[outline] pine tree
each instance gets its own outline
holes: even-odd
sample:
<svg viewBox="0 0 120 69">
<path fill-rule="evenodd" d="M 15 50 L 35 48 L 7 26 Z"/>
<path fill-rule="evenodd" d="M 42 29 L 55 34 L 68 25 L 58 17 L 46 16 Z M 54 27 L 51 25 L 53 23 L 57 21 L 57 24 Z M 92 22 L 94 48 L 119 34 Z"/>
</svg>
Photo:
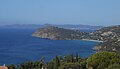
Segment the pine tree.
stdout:
<svg viewBox="0 0 120 69">
<path fill-rule="evenodd" d="M 76 54 L 76 59 L 77 63 L 79 59 L 79 56 L 77 52 Z"/>
</svg>

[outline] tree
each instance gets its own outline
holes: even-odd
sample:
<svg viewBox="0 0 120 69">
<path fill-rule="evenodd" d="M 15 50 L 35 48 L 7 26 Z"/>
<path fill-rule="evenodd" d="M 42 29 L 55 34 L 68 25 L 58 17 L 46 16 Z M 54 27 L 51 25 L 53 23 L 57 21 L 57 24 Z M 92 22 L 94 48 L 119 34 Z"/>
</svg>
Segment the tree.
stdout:
<svg viewBox="0 0 120 69">
<path fill-rule="evenodd" d="M 114 64 L 112 65 L 111 65 L 107 68 L 105 69 L 120 69 L 120 65 L 118 64 Z"/>
<path fill-rule="evenodd" d="M 70 62 L 73 62 L 74 61 L 74 57 L 72 53 L 69 57 Z"/>
<path fill-rule="evenodd" d="M 46 65 L 47 69 L 54 69 L 54 62 L 50 62 L 48 63 L 47 61 Z"/>
<path fill-rule="evenodd" d="M 60 65 L 60 60 L 59 56 L 56 56 L 55 58 L 54 69 L 58 69 L 58 68 Z"/>
<path fill-rule="evenodd" d="M 96 69 L 103 69 L 108 67 L 109 65 L 114 64 L 119 64 L 120 62 L 120 55 L 118 53 L 112 52 L 100 52 L 98 53 L 97 53 L 91 56 L 87 59 L 87 68 L 93 67 L 91 68 Z"/>
<path fill-rule="evenodd" d="M 15 65 L 12 64 L 7 68 L 11 69 L 15 69 Z"/>
<path fill-rule="evenodd" d="M 76 54 L 76 59 L 77 63 L 79 59 L 79 56 L 77 52 Z"/>
</svg>

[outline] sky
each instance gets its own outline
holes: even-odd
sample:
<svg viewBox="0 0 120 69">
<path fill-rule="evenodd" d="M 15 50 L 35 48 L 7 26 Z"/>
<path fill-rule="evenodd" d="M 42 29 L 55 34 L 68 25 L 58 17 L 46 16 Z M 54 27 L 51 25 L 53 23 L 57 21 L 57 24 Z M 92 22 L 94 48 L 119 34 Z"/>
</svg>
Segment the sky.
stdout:
<svg viewBox="0 0 120 69">
<path fill-rule="evenodd" d="M 120 0 L 0 0 L 0 25 L 7 24 L 76 24 L 93 25 L 100 25 L 104 26 L 113 25 L 120 25 Z"/>
</svg>

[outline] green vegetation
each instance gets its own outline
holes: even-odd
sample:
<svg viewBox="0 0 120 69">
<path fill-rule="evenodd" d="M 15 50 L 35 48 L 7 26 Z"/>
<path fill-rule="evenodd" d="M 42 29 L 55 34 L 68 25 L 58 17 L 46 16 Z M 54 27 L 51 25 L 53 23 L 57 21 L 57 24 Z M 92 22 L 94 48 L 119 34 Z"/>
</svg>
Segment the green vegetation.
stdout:
<svg viewBox="0 0 120 69">
<path fill-rule="evenodd" d="M 114 64 L 112 65 L 111 65 L 107 68 L 105 69 L 120 69 L 120 65 L 118 64 Z"/>
<path fill-rule="evenodd" d="M 120 54 L 119 54 L 115 52 L 101 52 L 94 54 L 87 58 L 82 58 L 78 57 L 78 54 L 76 54 L 75 58 L 72 54 L 67 56 L 61 57 L 62 56 L 57 56 L 50 61 L 51 62 L 46 62 L 45 64 L 44 59 L 39 60 L 41 61 L 30 62 L 26 62 L 21 64 L 17 66 L 13 65 L 13 64 L 7 67 L 10 69 L 42 69 L 42 67 L 45 69 L 120 69 Z"/>
<path fill-rule="evenodd" d="M 101 53 L 97 53 L 91 56 L 87 59 L 87 68 L 91 68 L 89 67 L 97 69 L 102 69 L 106 68 L 110 65 L 115 64 L 120 64 L 120 55 L 114 52 L 99 52 Z"/>
</svg>

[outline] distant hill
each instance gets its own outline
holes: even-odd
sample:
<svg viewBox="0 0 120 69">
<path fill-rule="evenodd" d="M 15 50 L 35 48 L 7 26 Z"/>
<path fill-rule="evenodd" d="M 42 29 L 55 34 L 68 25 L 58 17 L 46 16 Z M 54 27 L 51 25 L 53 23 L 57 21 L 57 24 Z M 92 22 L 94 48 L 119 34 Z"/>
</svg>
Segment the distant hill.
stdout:
<svg viewBox="0 0 120 69">
<path fill-rule="evenodd" d="M 45 24 L 49 26 L 54 26 L 67 29 L 76 30 L 97 30 L 103 28 L 103 26 L 96 26 L 86 25 L 78 24 L 80 25 L 75 25 L 69 24 L 61 25 L 49 24 Z"/>
<path fill-rule="evenodd" d="M 55 27 L 56 26 L 46 26 L 46 27 L 38 29 L 38 30 L 31 35 L 42 38 L 46 38 L 56 40 L 68 40 L 81 39 L 83 34 L 85 33 L 79 31 L 67 29 Z"/>
<path fill-rule="evenodd" d="M 42 25 L 37 24 L 39 25 L 35 24 L 14 24 L 10 25 L 5 25 L 0 27 L 5 28 L 23 28 L 27 29 L 34 28 L 32 29 L 42 28 L 46 26 L 55 26 L 61 28 L 69 29 L 74 30 L 88 31 L 92 31 L 97 30 L 103 27 L 104 26 L 97 26 L 83 25 L 77 25 L 67 24 L 63 25 L 49 24 L 42 24 L 44 25 L 40 24 Z"/>
</svg>

